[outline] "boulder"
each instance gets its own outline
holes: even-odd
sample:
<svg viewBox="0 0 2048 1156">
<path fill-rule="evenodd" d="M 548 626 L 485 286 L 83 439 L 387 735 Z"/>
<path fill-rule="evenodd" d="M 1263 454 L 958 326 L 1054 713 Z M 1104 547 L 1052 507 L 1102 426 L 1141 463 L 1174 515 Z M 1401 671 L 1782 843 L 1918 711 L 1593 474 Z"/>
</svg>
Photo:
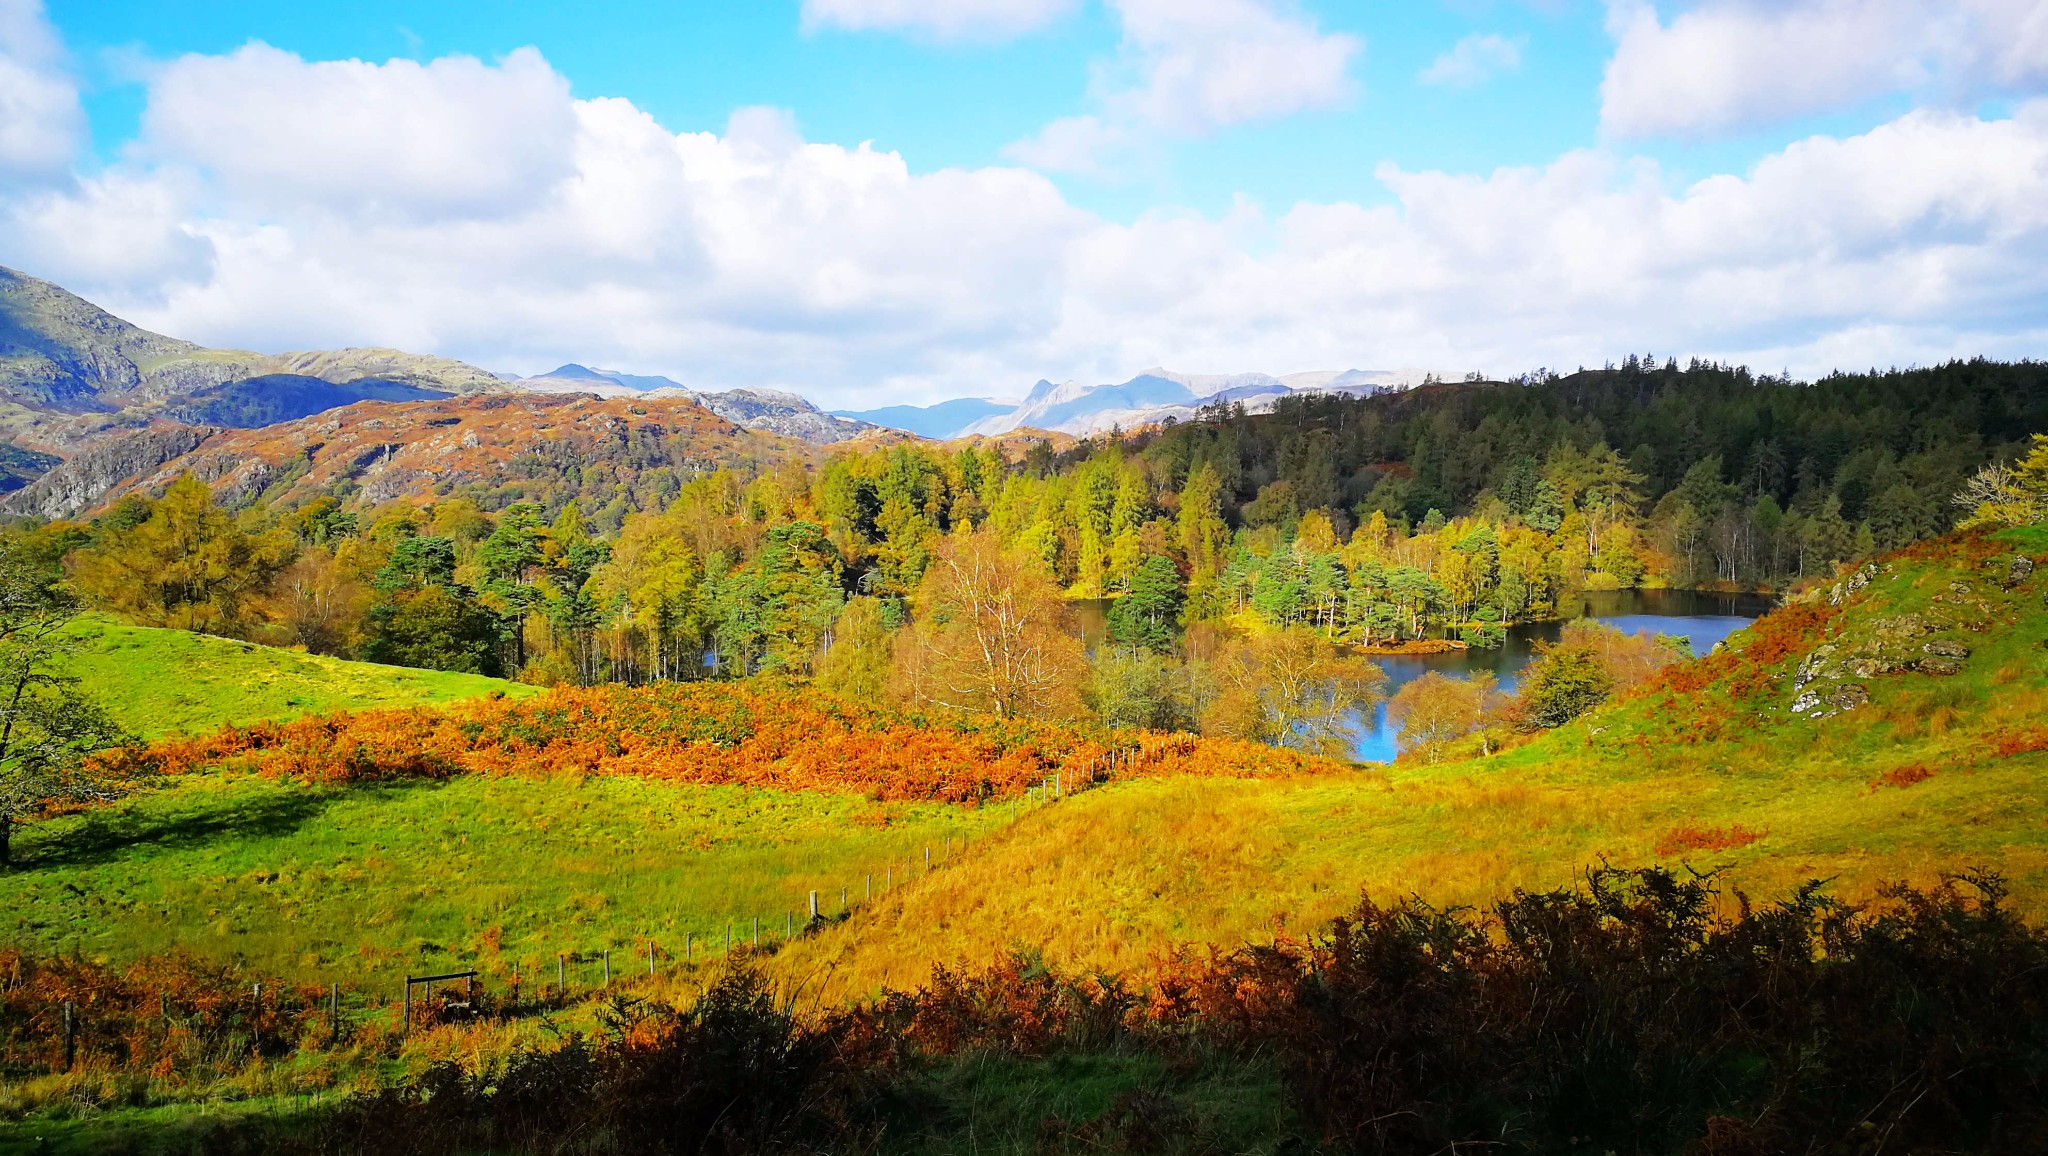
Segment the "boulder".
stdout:
<svg viewBox="0 0 2048 1156">
<path fill-rule="evenodd" d="M 1917 661 L 1916 666 L 1921 673 L 1937 676 L 1953 676 L 1961 673 L 1962 667 L 1960 662 L 1950 658 L 1938 656 L 1930 656 Z"/>
<path fill-rule="evenodd" d="M 1856 709 L 1868 704 L 1870 700 L 1867 688 L 1861 684 L 1849 683 L 1835 688 L 1828 697 L 1828 703 L 1837 710 L 1844 711 Z"/>
<path fill-rule="evenodd" d="M 1959 662 L 1968 658 L 1972 652 L 1969 647 L 1959 642 L 1943 639 L 1937 639 L 1927 643 L 1923 648 L 1924 652 L 1930 655 Z"/>
</svg>

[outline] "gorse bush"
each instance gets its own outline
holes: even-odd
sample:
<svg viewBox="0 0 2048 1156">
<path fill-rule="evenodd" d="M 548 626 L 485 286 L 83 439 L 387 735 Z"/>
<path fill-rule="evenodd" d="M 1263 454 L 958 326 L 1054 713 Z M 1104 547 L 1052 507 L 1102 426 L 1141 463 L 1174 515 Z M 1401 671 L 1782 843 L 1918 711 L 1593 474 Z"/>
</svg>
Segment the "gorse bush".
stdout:
<svg viewBox="0 0 2048 1156">
<path fill-rule="evenodd" d="M 69 1004 L 78 1066 L 142 1073 L 167 1081 L 191 1080 L 216 1071 L 235 1072 L 256 1057 L 280 1057 L 294 1052 L 311 1033 L 324 1038 L 326 991 L 242 976 L 229 966 L 184 955 L 149 958 L 118 968 L 76 959 L 34 958 L 12 949 L 0 950 L 0 1070 L 61 1070 L 65 1009 Z"/>
<path fill-rule="evenodd" d="M 2048 937 L 2009 910 L 1997 878 L 1968 877 L 1934 890 L 1891 889 L 1869 909 L 1833 903 L 1814 884 L 1784 902 L 1722 916 L 1712 879 L 1657 871 L 1597 870 L 1579 890 L 1513 895 L 1484 916 L 1408 902 L 1386 907 L 1367 902 L 1320 938 L 1242 950 L 1164 979 L 1155 998 L 1158 1019 L 1182 1022 L 1241 1049 L 1277 1048 L 1296 1104 L 1327 1145 L 1360 1152 L 1439 1152 L 1477 1145 L 1508 1152 L 2042 1151 L 2048 1133 Z"/>
<path fill-rule="evenodd" d="M 109 769 L 130 773 L 184 774 L 227 763 L 317 783 L 339 784 L 401 778 L 444 778 L 460 774 L 629 774 L 670 781 L 864 793 L 878 799 L 968 803 L 1019 796 L 1057 773 L 1070 788 L 1111 770 L 1106 756 L 1117 751 L 1116 774 L 1250 775 L 1336 772 L 1334 763 L 1231 739 L 1127 731 L 949 711 L 899 713 L 841 700 L 797 685 L 758 680 L 747 683 L 708 683 L 556 690 L 536 699 L 481 701 L 451 708 L 373 711 L 246 726 L 102 756 Z"/>
<path fill-rule="evenodd" d="M 471 1073 L 452 1063 L 437 1064 L 415 1080 L 356 1101 L 328 1121 L 319 1145 L 327 1150 L 380 1152 L 561 1151 L 730 1153 L 851 1144 L 870 1128 L 859 1110 L 894 1066 L 890 1043 L 845 1021 L 812 1028 L 799 1023 L 760 973 L 744 969 L 725 974 L 687 1010 L 656 1009 L 614 1017 L 601 1038 L 573 1037 L 560 1049 L 522 1054 Z"/>
<path fill-rule="evenodd" d="M 1711 875 L 1596 869 L 1579 888 L 1513 895 L 1486 912 L 1367 901 L 1320 933 L 1207 956 L 1172 956 L 1145 979 L 1068 972 L 1013 954 L 976 973 L 938 969 L 925 984 L 839 1011 L 803 1016 L 746 962 L 717 976 L 694 1002 L 676 1009 L 614 993 L 599 1006 L 599 1030 L 528 1051 L 442 1063 L 311 1117 L 296 1139 L 302 1147 L 346 1152 L 720 1152 L 873 1150 L 916 1135 L 919 1073 L 972 1058 L 1018 1062 L 1146 1056 L 1169 1072 L 1226 1062 L 1278 1071 L 1290 1110 L 1272 1141 L 1342 1152 L 1699 1153 L 2035 1152 L 2048 1144 L 2048 938 L 2011 911 L 1997 877 L 1967 876 L 1927 890 L 1895 886 L 1866 908 L 1832 901 L 1816 883 L 1767 906 L 1722 894 Z M 5 1039 L 49 1046 L 42 1014 L 56 996 L 107 1009 L 134 1006 L 168 974 L 160 966 L 122 973 L 15 961 L 33 980 L 9 989 Z M 1176 1120 L 1177 1106 L 1140 1089 L 1117 1098 L 1099 1121 L 1060 1121 L 1042 1136 L 1137 1135 L 1133 1119 Z M 239 981 L 196 972 L 198 986 L 173 998 L 195 1007 L 232 1005 Z M 301 1009 L 262 1025 L 265 1038 L 319 1047 Z M 139 1046 L 98 1062 L 163 1065 L 161 1051 Z M 9 1064 L 47 1063 L 10 1042 Z"/>
</svg>

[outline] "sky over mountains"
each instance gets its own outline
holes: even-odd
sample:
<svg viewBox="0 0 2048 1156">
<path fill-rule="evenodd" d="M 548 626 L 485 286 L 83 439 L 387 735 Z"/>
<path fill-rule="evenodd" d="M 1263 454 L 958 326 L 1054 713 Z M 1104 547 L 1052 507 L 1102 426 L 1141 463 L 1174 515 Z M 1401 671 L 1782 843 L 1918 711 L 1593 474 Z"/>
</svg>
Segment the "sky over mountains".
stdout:
<svg viewBox="0 0 2048 1156">
<path fill-rule="evenodd" d="M 541 4 L 371 2 L 337 9 L 225 1 L 196 8 L 117 0 L 0 0 L 0 263 L 57 281 L 144 325 L 216 346 L 265 349 L 390 345 L 531 375 L 573 360 L 674 379 L 689 389 L 789 388 L 837 410 L 1011 393 L 1038 379 L 1113 382 L 1156 363 L 1209 373 L 1407 364 L 1502 374 L 1650 352 L 1727 358 L 1802 373 L 1969 355 L 2040 356 L 2048 319 L 2048 6 L 2037 0 L 1698 0 L 1688 3 L 1475 0 L 1400 6 L 1256 0 L 820 0 L 755 5 L 629 4 L 573 17 Z"/>
</svg>

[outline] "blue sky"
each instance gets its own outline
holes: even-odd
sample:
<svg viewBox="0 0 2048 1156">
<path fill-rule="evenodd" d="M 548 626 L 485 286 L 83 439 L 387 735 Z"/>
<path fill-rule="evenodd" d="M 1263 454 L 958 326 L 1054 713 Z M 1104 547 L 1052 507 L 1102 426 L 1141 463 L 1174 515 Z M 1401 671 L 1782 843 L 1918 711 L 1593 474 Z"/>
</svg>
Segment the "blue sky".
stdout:
<svg viewBox="0 0 2048 1156">
<path fill-rule="evenodd" d="M 410 3 L 376 0 L 340 5 L 284 5 L 252 2 L 166 3 L 143 0 L 54 0 L 49 12 L 92 76 L 87 102 L 98 152 L 109 157 L 134 135 L 145 91 L 132 80 L 133 58 L 225 53 L 255 39 L 311 59 L 425 59 L 457 53 L 492 59 L 536 45 L 582 96 L 625 96 L 672 129 L 718 129 L 736 106 L 767 105 L 788 109 L 808 137 L 850 144 L 871 139 L 925 169 L 1002 163 L 1001 148 L 1057 117 L 1085 111 L 1091 63 L 1114 55 L 1120 36 L 1112 15 L 1097 7 L 1015 40 L 953 42 L 881 31 L 805 30 L 795 2 L 713 3 Z M 1389 3 L 1305 4 L 1323 30 L 1352 33 L 1365 41 L 1355 98 L 1281 122 L 1234 128 L 1176 144 L 1166 162 L 1113 180 L 1063 180 L 1076 202 L 1122 218 L 1163 200 L 1217 213 L 1241 193 L 1272 204 L 1376 195 L 1373 168 L 1385 159 L 1418 168 L 1484 169 L 1503 164 L 1534 164 L 1595 139 L 1599 110 L 1597 89 L 1607 47 L 1598 8 L 1582 5 L 1547 14 L 1521 5 L 1438 6 Z M 1526 40 L 1520 68 L 1472 86 L 1425 85 L 1416 76 L 1465 36 L 1479 33 Z"/>
<path fill-rule="evenodd" d="M 924 169 L 1003 163 L 1002 147 L 1056 118 L 1086 111 L 1092 64 L 1114 56 L 1120 35 L 1112 14 L 1096 6 L 1016 39 L 952 41 L 880 31 L 805 28 L 794 0 L 759 0 L 746 4 L 638 0 L 604 4 L 361 1 L 342 5 L 283 5 L 245 0 L 170 3 L 145 0 L 54 0 L 49 11 L 90 78 L 85 102 L 99 155 L 110 159 L 134 136 L 145 93 L 135 76 L 137 59 L 229 52 L 254 39 L 310 59 L 425 60 L 456 53 L 495 60 L 520 47 L 537 46 L 580 96 L 624 96 L 674 130 L 720 128 L 735 107 L 765 105 L 789 109 L 807 137 L 850 144 L 869 139 Z M 1354 96 L 1330 108 L 1190 139 L 1112 179 L 1061 179 L 1073 201 L 1121 220 L 1163 202 L 1217 214 L 1242 194 L 1274 207 L 1300 200 L 1386 199 L 1372 173 L 1384 161 L 1415 169 L 1485 171 L 1501 165 L 1536 165 L 1599 140 L 1599 83 L 1612 46 L 1599 4 L 1360 2 L 1300 4 L 1323 31 L 1353 34 L 1362 41 Z M 1899 100 L 1710 139 L 1657 141 L 1641 149 L 1680 174 L 1740 170 L 1758 155 L 1817 129 L 1868 126 L 1898 113 Z M 1519 63 L 1473 83 L 1424 83 L 1420 75 L 1466 37 L 1493 35 L 1518 45 Z"/>
<path fill-rule="evenodd" d="M 2041 217 L 2048 23 L 2043 0 L 1446 0 L 770 0 L 753 3 L 277 3 L 0 0 L 0 262 L 50 276 L 153 326 L 208 342 L 262 348 L 394 343 L 528 373 L 571 359 L 713 385 L 781 385 L 838 403 L 1018 392 L 1038 375 L 1116 378 L 1159 361 L 1190 372 L 1412 367 L 1497 373 L 1654 350 L 1797 368 L 2042 352 Z"/>
</svg>

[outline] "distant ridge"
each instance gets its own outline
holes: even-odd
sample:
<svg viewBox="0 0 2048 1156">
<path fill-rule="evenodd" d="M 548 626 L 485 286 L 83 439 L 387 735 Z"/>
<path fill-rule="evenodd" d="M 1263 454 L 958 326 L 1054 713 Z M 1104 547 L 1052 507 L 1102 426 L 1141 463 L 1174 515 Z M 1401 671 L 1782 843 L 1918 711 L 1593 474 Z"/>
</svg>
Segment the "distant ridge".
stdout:
<svg viewBox="0 0 2048 1156">
<path fill-rule="evenodd" d="M 923 406 L 899 405 L 861 411 L 833 410 L 832 415 L 913 433 L 928 438 L 943 440 L 964 434 L 976 422 L 1010 412 L 1016 405 L 977 398 L 964 398 Z"/>
<path fill-rule="evenodd" d="M 971 434 L 997 434 L 1028 427 L 1089 437 L 1118 427 L 1130 429 L 1169 420 L 1191 420 L 1204 406 L 1222 403 L 1242 404 L 1249 412 L 1267 412 L 1279 398 L 1298 394 L 1333 393 L 1364 395 L 1401 390 L 1424 382 L 1433 372 L 1423 369 L 1316 371 L 1277 376 L 1266 374 L 1192 375 L 1154 366 L 1121 383 L 1088 386 L 1074 380 L 1058 384 L 1043 379 L 1033 386 L 1023 403 L 1005 412 L 980 417 L 959 432 Z"/>
</svg>

